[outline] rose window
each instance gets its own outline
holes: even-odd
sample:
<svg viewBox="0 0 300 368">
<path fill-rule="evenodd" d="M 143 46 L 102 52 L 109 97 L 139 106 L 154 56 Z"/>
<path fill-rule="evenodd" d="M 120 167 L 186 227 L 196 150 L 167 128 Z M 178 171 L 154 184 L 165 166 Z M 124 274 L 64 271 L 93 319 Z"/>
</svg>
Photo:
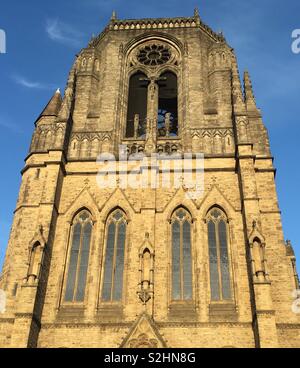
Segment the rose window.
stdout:
<svg viewBox="0 0 300 368">
<path fill-rule="evenodd" d="M 161 65 L 169 61 L 171 57 L 171 55 L 170 50 L 166 47 L 161 45 L 157 45 L 153 44 L 153 45 L 146 46 L 142 49 L 139 52 L 137 57 L 139 62 L 145 65 L 155 66 L 157 65 Z"/>
</svg>

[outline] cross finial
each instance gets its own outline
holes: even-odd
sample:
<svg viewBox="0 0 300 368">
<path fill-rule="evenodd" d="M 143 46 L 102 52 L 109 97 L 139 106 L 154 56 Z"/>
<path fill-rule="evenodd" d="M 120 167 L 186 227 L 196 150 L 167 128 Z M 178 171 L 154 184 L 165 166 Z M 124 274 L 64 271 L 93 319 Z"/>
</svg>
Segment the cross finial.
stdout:
<svg viewBox="0 0 300 368">
<path fill-rule="evenodd" d="M 194 12 L 194 16 L 195 18 L 199 18 L 199 11 L 198 7 L 195 7 Z"/>
</svg>

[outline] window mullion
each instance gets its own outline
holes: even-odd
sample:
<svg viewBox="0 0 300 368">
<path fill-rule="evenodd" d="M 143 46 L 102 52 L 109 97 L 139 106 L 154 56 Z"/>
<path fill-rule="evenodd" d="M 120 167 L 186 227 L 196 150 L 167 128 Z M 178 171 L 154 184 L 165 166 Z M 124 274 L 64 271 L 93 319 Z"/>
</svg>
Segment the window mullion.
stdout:
<svg viewBox="0 0 300 368">
<path fill-rule="evenodd" d="M 183 224 L 184 223 L 180 222 L 180 284 L 181 296 L 181 300 L 185 299 L 184 298 L 184 281 L 183 264 Z"/>
<path fill-rule="evenodd" d="M 229 231 L 229 227 L 228 222 L 226 223 L 225 221 L 226 227 L 226 238 L 227 254 L 227 258 L 229 273 L 229 282 L 230 292 L 230 296 L 232 299 L 233 291 L 233 282 L 231 264 L 231 259 L 229 245 L 230 240 Z"/>
<path fill-rule="evenodd" d="M 117 249 L 117 243 L 118 237 L 119 223 L 116 223 L 115 230 L 114 247 L 113 259 L 112 272 L 111 289 L 111 301 L 113 301 L 114 286 L 115 280 L 116 261 Z"/>
<path fill-rule="evenodd" d="M 192 300 L 194 295 L 193 282 L 194 277 L 193 272 L 193 264 L 194 266 L 193 260 L 194 262 L 192 249 L 193 241 L 193 232 L 192 223 L 188 223 L 190 224 L 189 231 L 190 229 L 190 242 L 189 246 L 190 256 L 190 264 L 189 264 L 191 275 L 191 298 Z"/>
<path fill-rule="evenodd" d="M 78 253 L 76 269 L 75 281 L 73 295 L 73 301 L 76 301 L 77 290 L 78 286 L 78 280 L 80 267 L 82 251 L 83 235 L 83 224 L 81 224 L 80 239 L 80 243 Z"/>
<path fill-rule="evenodd" d="M 216 242 L 217 254 L 218 270 L 219 288 L 220 301 L 221 300 L 223 300 L 223 293 L 221 272 L 221 268 L 220 251 L 219 233 L 219 222 L 216 222 L 215 225 L 215 232 Z"/>
</svg>

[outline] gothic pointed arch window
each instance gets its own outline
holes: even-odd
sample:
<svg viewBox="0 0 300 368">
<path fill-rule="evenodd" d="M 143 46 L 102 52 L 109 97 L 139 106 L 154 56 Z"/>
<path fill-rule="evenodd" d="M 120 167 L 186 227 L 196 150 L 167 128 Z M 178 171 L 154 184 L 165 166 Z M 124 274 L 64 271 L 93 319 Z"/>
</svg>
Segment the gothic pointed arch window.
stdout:
<svg viewBox="0 0 300 368">
<path fill-rule="evenodd" d="M 130 77 L 129 86 L 127 116 L 126 134 L 126 138 L 136 138 L 141 137 L 145 135 L 146 122 L 147 112 L 147 88 L 148 86 L 147 77 L 143 72 L 138 71 Z"/>
<path fill-rule="evenodd" d="M 209 260 L 210 280 L 211 301 L 231 300 L 232 298 L 229 252 L 228 245 L 228 221 L 224 212 L 216 206 L 209 211 L 207 218 L 208 234 Z"/>
<path fill-rule="evenodd" d="M 172 246 L 172 300 L 192 300 L 193 295 L 192 286 L 192 220 L 191 215 L 183 208 L 178 208 L 173 214 L 171 220 Z"/>
<path fill-rule="evenodd" d="M 65 293 L 65 302 L 84 302 L 86 284 L 91 240 L 93 224 L 90 213 L 86 210 L 83 210 L 74 218 L 71 229 L 71 240 L 69 260 Z"/>
<path fill-rule="evenodd" d="M 159 136 L 178 136 L 178 88 L 177 75 L 170 71 L 166 71 L 160 75 L 160 77 L 158 80 L 159 89 L 158 108 L 158 130 Z"/>
<path fill-rule="evenodd" d="M 105 256 L 102 291 L 102 301 L 107 302 L 117 302 L 121 301 L 123 293 L 123 281 L 124 267 L 125 251 L 126 237 L 127 223 L 125 215 L 122 210 L 116 209 L 108 218 L 106 225 L 106 239 Z"/>
</svg>

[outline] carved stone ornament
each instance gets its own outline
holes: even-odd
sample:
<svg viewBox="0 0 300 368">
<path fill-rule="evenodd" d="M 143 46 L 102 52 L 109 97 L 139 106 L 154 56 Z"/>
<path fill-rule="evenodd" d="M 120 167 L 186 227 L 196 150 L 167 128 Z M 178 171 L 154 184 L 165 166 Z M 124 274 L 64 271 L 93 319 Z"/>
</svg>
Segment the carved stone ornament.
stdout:
<svg viewBox="0 0 300 368">
<path fill-rule="evenodd" d="M 140 290 L 142 291 L 138 291 L 137 293 L 140 299 L 143 303 L 143 305 L 147 305 L 145 304 L 151 299 L 151 295 L 150 291 L 146 290 Z"/>
<path fill-rule="evenodd" d="M 132 327 L 123 341 L 120 347 L 123 348 L 167 348 L 166 344 L 157 327 L 153 319 L 147 314 L 143 313 L 137 320 Z"/>
<path fill-rule="evenodd" d="M 139 50 L 137 57 L 138 61 L 142 64 L 146 65 L 153 66 L 161 65 L 166 63 L 170 60 L 171 56 L 171 52 L 169 48 L 163 45 L 153 44 L 146 46 Z"/>
</svg>

